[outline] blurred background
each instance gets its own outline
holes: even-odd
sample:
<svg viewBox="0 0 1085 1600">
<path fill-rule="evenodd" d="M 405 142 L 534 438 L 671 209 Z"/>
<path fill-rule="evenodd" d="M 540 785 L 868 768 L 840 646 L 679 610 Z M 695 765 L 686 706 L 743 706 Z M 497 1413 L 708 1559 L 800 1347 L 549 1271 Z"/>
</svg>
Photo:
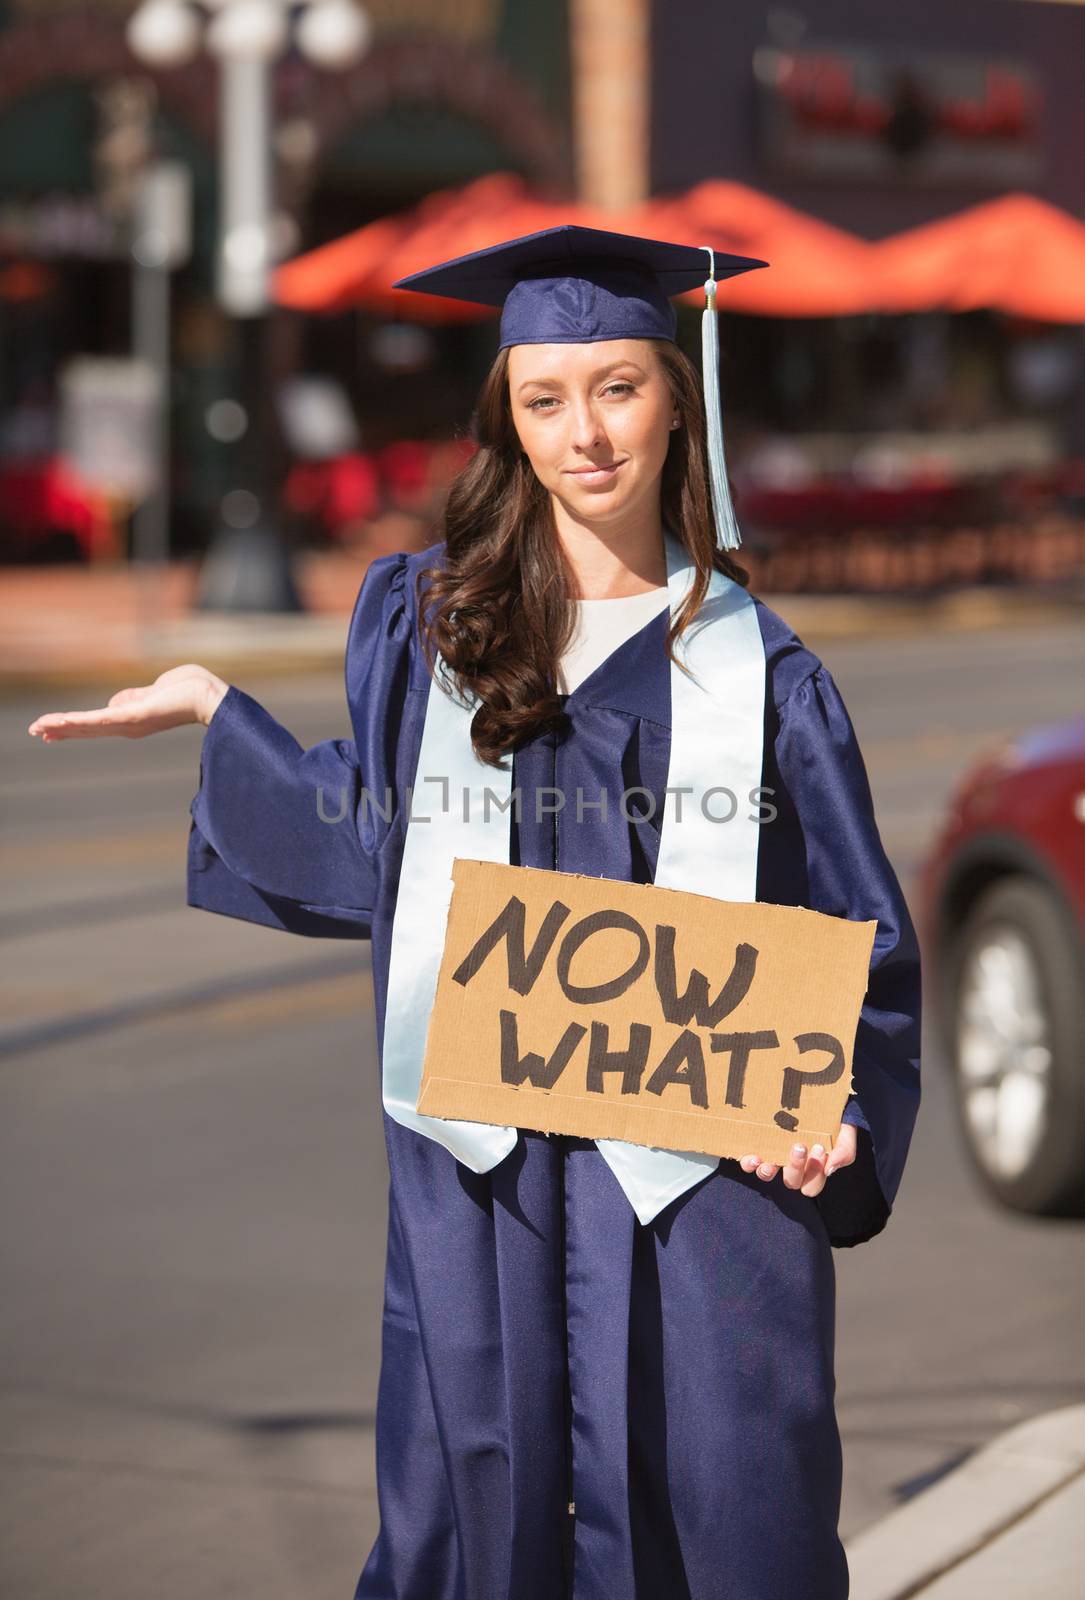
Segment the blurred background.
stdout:
<svg viewBox="0 0 1085 1600">
<path fill-rule="evenodd" d="M 348 730 L 341 664 L 350 609 L 370 559 L 431 543 L 446 484 L 471 454 L 470 409 L 494 351 L 495 314 L 390 288 L 397 276 L 511 236 L 570 221 L 756 255 L 771 267 L 720 286 L 724 431 L 750 582 L 828 663 L 845 693 L 868 765 L 880 826 L 924 939 L 924 1094 L 910 1165 L 886 1236 L 838 1254 L 838 1408 L 845 1449 L 844 1533 L 859 1597 L 1078 1595 L 1085 1552 L 1085 1372 L 1080 1341 L 1085 1190 L 1085 489 L 1085 5 L 1051 0 L 811 0 L 793 7 L 701 0 L 105 0 L 0 0 L 0 739 L 3 745 L 3 1315 L 0 1321 L 0 1593 L 22 1599 L 350 1595 L 376 1532 L 373 1436 L 387 1196 L 367 954 L 196 913 L 184 905 L 184 853 L 201 733 L 42 747 L 24 731 L 38 712 L 89 705 L 188 659 L 243 685 L 308 745 Z M 680 342 L 699 361 L 701 294 L 679 300 Z"/>
</svg>

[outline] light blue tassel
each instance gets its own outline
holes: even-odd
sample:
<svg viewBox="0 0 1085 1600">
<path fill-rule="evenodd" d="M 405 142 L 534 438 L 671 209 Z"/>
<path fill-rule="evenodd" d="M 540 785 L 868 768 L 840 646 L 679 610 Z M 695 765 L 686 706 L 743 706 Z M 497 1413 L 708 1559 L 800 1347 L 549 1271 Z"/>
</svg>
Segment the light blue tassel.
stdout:
<svg viewBox="0 0 1085 1600">
<path fill-rule="evenodd" d="M 702 246 L 710 255 L 710 275 L 705 284 L 706 305 L 702 315 L 702 363 L 711 493 L 718 548 L 725 550 L 738 549 L 742 541 L 729 490 L 724 450 L 719 377 L 719 339 L 716 300 L 717 284 L 714 275 L 714 253 L 711 247 Z"/>
</svg>

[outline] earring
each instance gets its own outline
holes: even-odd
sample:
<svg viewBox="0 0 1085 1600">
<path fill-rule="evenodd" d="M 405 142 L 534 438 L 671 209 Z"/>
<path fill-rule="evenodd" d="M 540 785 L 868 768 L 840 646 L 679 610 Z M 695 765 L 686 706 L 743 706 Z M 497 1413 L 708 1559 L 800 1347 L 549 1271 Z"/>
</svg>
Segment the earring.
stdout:
<svg viewBox="0 0 1085 1600">
<path fill-rule="evenodd" d="M 670 426 L 672 430 L 678 428 L 680 425 L 680 419 L 676 418 L 671 421 Z"/>
</svg>

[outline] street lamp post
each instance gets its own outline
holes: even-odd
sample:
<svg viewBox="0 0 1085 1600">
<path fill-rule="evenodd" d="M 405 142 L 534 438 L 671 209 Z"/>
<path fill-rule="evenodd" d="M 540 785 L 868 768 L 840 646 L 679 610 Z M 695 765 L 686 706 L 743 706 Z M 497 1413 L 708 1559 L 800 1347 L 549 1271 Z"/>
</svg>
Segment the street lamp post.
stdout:
<svg viewBox="0 0 1085 1600">
<path fill-rule="evenodd" d="M 128 21 L 127 40 L 134 55 L 161 71 L 193 60 L 203 41 L 219 66 L 219 222 L 216 261 L 216 296 L 234 320 L 240 336 L 241 405 L 246 425 L 234 449 L 234 483 L 220 505 L 221 522 L 214 535 L 201 574 L 196 603 L 201 610 L 290 611 L 301 609 L 288 549 L 272 507 L 266 463 L 266 346 L 270 307 L 270 278 L 275 262 L 272 151 L 272 71 L 293 33 L 300 49 L 318 68 L 343 69 L 358 60 L 368 49 L 370 26 L 364 11 L 352 0 L 204 0 L 144 0 Z"/>
</svg>

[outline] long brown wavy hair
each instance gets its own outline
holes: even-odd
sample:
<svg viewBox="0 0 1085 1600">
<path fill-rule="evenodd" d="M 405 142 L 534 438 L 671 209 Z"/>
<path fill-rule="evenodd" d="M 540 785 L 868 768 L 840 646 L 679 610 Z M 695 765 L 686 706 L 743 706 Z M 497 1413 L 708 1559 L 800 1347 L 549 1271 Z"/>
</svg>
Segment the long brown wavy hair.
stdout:
<svg viewBox="0 0 1085 1600">
<path fill-rule="evenodd" d="M 461 698 L 473 695 L 479 703 L 471 724 L 472 746 L 481 761 L 501 768 L 503 755 L 548 728 L 561 728 L 567 720 L 556 689 L 560 656 L 573 636 L 576 584 L 555 529 L 550 497 L 521 449 L 509 401 L 507 348 L 500 351 L 483 383 L 471 427 L 478 449 L 450 486 L 440 525 L 446 551 L 442 564 L 423 568 L 416 579 L 420 632 L 429 671 L 435 673 L 437 653 Z M 698 370 L 674 342 L 651 339 L 673 393 L 682 424 L 671 435 L 661 481 L 662 524 L 681 542 L 695 567 L 695 580 L 666 637 L 667 656 L 702 604 L 714 567 L 746 588 L 750 575 L 717 545 L 710 496 L 703 401 Z"/>
</svg>

